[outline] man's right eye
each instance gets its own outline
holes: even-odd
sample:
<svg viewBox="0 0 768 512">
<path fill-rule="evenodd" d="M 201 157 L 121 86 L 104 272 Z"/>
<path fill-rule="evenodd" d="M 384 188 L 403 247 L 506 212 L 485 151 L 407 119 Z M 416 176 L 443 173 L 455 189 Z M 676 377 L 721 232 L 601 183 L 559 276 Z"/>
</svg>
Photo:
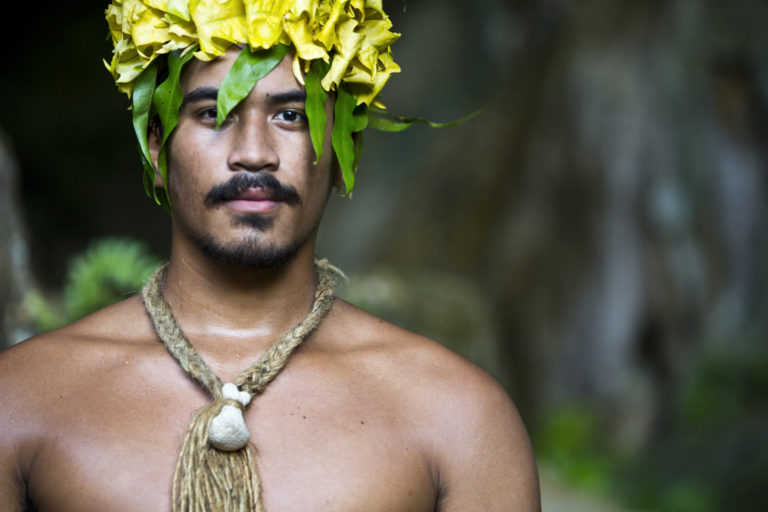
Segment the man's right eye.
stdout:
<svg viewBox="0 0 768 512">
<path fill-rule="evenodd" d="M 217 108 L 214 106 L 199 110 L 196 115 L 199 119 L 204 120 L 217 120 Z"/>
</svg>

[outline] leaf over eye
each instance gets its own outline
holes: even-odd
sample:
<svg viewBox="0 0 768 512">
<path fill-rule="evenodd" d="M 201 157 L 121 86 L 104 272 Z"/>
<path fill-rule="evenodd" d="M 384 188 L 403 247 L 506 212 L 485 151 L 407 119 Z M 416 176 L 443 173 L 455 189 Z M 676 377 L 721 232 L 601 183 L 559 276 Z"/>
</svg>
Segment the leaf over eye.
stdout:
<svg viewBox="0 0 768 512">
<path fill-rule="evenodd" d="M 327 72 L 329 65 L 318 59 L 311 61 L 310 69 L 305 78 L 305 85 L 306 95 L 305 108 L 308 120 L 311 138 L 316 155 L 315 165 L 322 157 L 327 117 L 325 109 L 325 104 L 327 97 L 326 91 L 322 88 L 321 79 Z"/>
<path fill-rule="evenodd" d="M 180 83 L 180 75 L 183 65 L 191 59 L 194 55 L 192 51 L 184 53 L 180 50 L 175 50 L 168 55 L 168 77 L 156 88 L 153 96 L 154 104 L 163 128 L 163 137 L 157 166 L 164 183 L 167 183 L 167 163 L 165 143 L 178 123 L 178 112 L 183 100 L 183 94 Z M 158 201 L 170 205 L 170 199 L 166 190 Z"/>
<path fill-rule="evenodd" d="M 180 83 L 180 75 L 183 65 L 190 60 L 194 56 L 194 52 L 189 51 L 182 55 L 182 50 L 175 50 L 168 55 L 168 77 L 156 89 L 154 95 L 154 103 L 161 121 L 163 128 L 163 145 L 166 142 L 170 134 L 178 123 L 178 112 L 183 100 L 183 95 Z"/>
<path fill-rule="evenodd" d="M 249 94 L 259 79 L 265 76 L 278 65 L 288 51 L 288 46 L 279 44 L 267 50 L 252 51 L 248 48 L 244 48 L 238 56 L 222 82 L 217 98 L 217 128 L 219 128 L 230 112 L 237 104 Z"/>
</svg>

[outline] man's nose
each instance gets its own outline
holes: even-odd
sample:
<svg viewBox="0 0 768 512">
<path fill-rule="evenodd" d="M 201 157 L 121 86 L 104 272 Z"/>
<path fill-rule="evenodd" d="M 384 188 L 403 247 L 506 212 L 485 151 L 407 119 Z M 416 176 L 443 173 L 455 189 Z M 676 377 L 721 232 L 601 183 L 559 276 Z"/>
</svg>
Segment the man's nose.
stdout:
<svg viewBox="0 0 768 512">
<path fill-rule="evenodd" d="M 268 126 L 268 121 L 255 115 L 247 114 L 238 116 L 232 120 L 233 126 L 228 127 L 231 132 L 232 144 L 227 163 L 231 171 L 246 171 L 255 172 L 263 170 L 276 171 L 279 166 L 279 156 L 275 148 L 274 140 Z"/>
</svg>

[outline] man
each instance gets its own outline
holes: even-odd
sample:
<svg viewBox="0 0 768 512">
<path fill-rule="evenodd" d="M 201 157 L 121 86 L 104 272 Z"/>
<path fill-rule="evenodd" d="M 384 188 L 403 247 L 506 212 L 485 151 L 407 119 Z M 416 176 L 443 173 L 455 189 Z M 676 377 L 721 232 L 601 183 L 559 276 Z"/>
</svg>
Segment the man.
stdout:
<svg viewBox="0 0 768 512">
<path fill-rule="evenodd" d="M 529 440 L 511 401 L 497 383 L 484 372 L 433 341 L 398 328 L 339 299 L 317 298 L 328 282 L 329 266 L 315 263 L 315 236 L 332 187 L 350 186 L 349 155 L 342 146 L 352 142 L 351 128 L 338 143 L 343 83 L 326 89 L 324 135 L 317 137 L 317 110 L 311 112 L 312 76 L 296 42 L 222 117 L 220 100 L 238 60 L 251 58 L 252 49 L 238 40 L 211 59 L 191 58 L 179 72 L 169 55 L 168 77 L 178 72 L 181 102 L 170 117 L 157 100 L 157 120 L 145 122 L 147 158 L 155 187 L 172 212 L 172 244 L 169 265 L 152 279 L 143 294 L 103 309 L 71 325 L 21 343 L 0 354 L 0 510 L 79 511 L 231 510 L 228 500 L 253 495 L 245 509 L 278 511 L 533 511 L 539 508 L 537 477 Z M 296 340 L 277 365 L 262 356 L 293 336 Z M 134 92 L 134 120 L 141 117 L 138 87 Z M 220 388 L 218 380 L 235 383 L 234 396 Z M 381 21 L 374 1 L 363 12 Z M 228 447 L 232 431 L 246 436 Z M 224 423 L 223 439 L 215 440 L 218 422 Z M 254 372 L 236 376 L 258 359 Z"/>
</svg>

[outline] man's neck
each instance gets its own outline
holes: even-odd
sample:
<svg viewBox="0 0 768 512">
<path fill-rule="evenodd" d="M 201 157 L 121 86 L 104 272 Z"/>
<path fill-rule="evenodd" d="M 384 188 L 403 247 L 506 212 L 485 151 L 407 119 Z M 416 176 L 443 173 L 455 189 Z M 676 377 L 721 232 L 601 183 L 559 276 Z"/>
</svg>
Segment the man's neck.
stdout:
<svg viewBox="0 0 768 512">
<path fill-rule="evenodd" d="M 294 259 L 277 269 L 249 270 L 217 264 L 199 253 L 190 255 L 188 251 L 172 251 L 164 288 L 164 296 L 169 303 L 183 331 L 197 349 L 211 354 L 242 353 L 244 357 L 264 351 L 280 335 L 303 318 L 311 306 L 315 289 L 314 250 L 311 244 L 301 249 Z"/>
</svg>

